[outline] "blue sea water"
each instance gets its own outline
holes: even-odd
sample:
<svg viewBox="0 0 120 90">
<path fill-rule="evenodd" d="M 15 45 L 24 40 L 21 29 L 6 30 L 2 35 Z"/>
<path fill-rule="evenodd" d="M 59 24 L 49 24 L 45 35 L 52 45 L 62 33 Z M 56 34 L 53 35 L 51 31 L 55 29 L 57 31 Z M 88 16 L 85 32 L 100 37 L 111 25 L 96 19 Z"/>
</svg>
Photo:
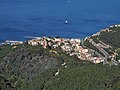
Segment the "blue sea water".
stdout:
<svg viewBox="0 0 120 90">
<path fill-rule="evenodd" d="M 83 38 L 97 32 L 102 29 L 114 24 L 120 24 L 120 0 L 0 0 L 0 42 L 2 42 L 9 39 L 10 40 L 26 40 L 25 36 L 58 36 L 70 38 Z M 65 24 L 65 20 L 67 20 L 69 24 Z"/>
</svg>

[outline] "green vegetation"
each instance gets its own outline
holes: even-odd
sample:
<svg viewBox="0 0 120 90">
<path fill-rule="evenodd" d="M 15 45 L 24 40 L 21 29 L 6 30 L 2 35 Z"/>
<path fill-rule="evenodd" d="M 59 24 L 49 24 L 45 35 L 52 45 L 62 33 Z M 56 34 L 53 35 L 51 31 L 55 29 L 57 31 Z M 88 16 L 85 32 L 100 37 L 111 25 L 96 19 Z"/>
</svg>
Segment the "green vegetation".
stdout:
<svg viewBox="0 0 120 90">
<path fill-rule="evenodd" d="M 12 46 L 8 45 L 4 45 L 0 46 L 0 63 L 2 60 L 6 55 L 8 53 L 12 51 Z"/>
<path fill-rule="evenodd" d="M 93 45 L 87 40 L 86 39 L 83 43 L 85 47 L 90 48 L 88 49 L 92 49 L 98 52 L 99 53 L 104 56 L 103 53 L 100 52 L 98 48 L 97 48 Z"/>
<path fill-rule="evenodd" d="M 98 37 L 99 39 L 100 40 L 107 44 L 112 46 L 115 50 L 116 49 L 120 47 L 120 42 L 119 37 L 120 39 L 120 27 L 114 27 L 109 29 L 113 31 L 109 32 L 101 32 L 100 36 Z"/>
<path fill-rule="evenodd" d="M 58 76 L 57 76 L 53 79 L 48 82 L 45 86 L 45 90 L 119 90 L 120 88 L 120 75 L 119 66 L 111 66 L 111 67 L 107 65 L 103 65 L 101 64 L 95 65 L 91 63 L 85 62 L 76 61 L 72 62 L 69 62 L 66 68 L 64 67 L 60 68 L 60 72 Z"/>
<path fill-rule="evenodd" d="M 99 40 L 97 38 L 93 38 L 93 40 L 97 45 L 99 42 Z"/>
<path fill-rule="evenodd" d="M 49 48 L 45 49 L 41 46 L 32 46 L 25 44 L 21 45 L 17 45 L 13 46 L 9 45 L 4 45 L 0 46 L 0 90 L 120 90 L 120 65 L 116 66 L 103 65 L 102 63 L 98 64 L 94 64 L 90 62 L 80 60 L 75 56 L 70 57 L 66 52 L 63 52 L 60 48 L 52 49 L 54 48 Z M 109 28 L 113 30 L 112 32 L 101 32 L 101 35 L 92 39 L 97 43 L 98 43 L 98 39 L 102 41 L 107 44 L 111 45 L 113 48 L 108 49 L 104 49 L 108 52 L 112 54 L 115 49 L 118 54 L 116 57 L 118 61 L 119 59 L 120 61 L 120 50 L 118 49 L 120 46 L 119 36 L 120 32 L 120 28 L 112 27 L 114 28 Z M 82 43 L 87 47 L 96 51 L 102 55 L 102 53 L 94 46 L 87 40 Z M 59 71 L 58 75 L 56 75 L 56 71 L 57 72 Z M 66 63 L 65 66 L 61 64 Z"/>
<path fill-rule="evenodd" d="M 119 90 L 120 88 L 120 72 L 119 70 L 120 66 L 113 66 L 98 64 L 96 65 L 89 62 L 81 61 L 79 60 L 75 57 L 71 57 L 64 52 L 63 52 L 59 49 L 53 50 L 59 52 L 56 54 L 53 52 L 49 52 L 49 49 L 44 49 L 40 46 L 36 46 L 34 47 L 27 45 L 20 45 L 15 48 L 12 47 L 14 46 L 2 46 L 2 51 L 1 58 L 4 57 L 1 61 L 0 66 L 0 90 Z M 66 62 L 66 66 L 61 66 L 62 62 Z M 55 74 L 59 68 L 59 73 L 56 77 Z"/>
<path fill-rule="evenodd" d="M 117 62 L 119 59 L 120 61 L 120 49 L 118 49 L 116 53 L 119 55 L 116 55 Z"/>
<path fill-rule="evenodd" d="M 17 89 L 24 90 L 42 90 L 42 89 L 48 80 L 52 79 L 58 68 L 60 68 L 62 63 L 64 63 L 64 61 L 71 60 L 75 60 L 75 58 L 73 58 L 66 54 L 60 50 L 56 51 L 59 53 L 52 53 L 48 52 L 51 50 L 42 48 L 42 46 L 33 46 L 35 47 L 25 44 L 21 45 L 17 45 L 15 46 L 5 45 L 0 47 L 1 48 L 0 51 L 1 52 L 0 57 L 0 62 L 1 60 L 0 67 L 0 90 L 19 90 Z M 39 84 L 38 82 L 39 80 Z"/>
<path fill-rule="evenodd" d="M 113 54 L 114 54 L 115 50 L 118 50 L 116 49 L 120 48 L 120 39 L 119 41 L 120 35 L 120 27 L 112 26 L 114 27 L 107 28 L 112 31 L 101 31 L 100 35 L 95 37 L 90 37 L 94 40 L 92 41 L 98 42 L 99 39 L 101 41 L 108 45 L 113 46 L 111 48 L 105 49 L 103 50 L 106 50 L 110 55 Z M 117 54 L 116 59 L 117 61 L 120 60 L 120 52 L 119 51 L 117 52 L 118 56 Z"/>
</svg>

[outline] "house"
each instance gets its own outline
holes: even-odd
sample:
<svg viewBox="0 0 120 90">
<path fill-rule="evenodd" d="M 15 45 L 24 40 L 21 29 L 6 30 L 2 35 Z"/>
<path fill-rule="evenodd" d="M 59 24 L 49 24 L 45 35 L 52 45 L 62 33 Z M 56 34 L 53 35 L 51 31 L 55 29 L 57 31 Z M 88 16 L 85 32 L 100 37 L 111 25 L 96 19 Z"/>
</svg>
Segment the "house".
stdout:
<svg viewBox="0 0 120 90">
<path fill-rule="evenodd" d="M 67 45 L 64 45 L 60 47 L 65 51 L 71 51 L 72 47 Z"/>
<path fill-rule="evenodd" d="M 82 53 L 87 53 L 88 51 L 88 49 L 82 49 Z"/>
<path fill-rule="evenodd" d="M 38 42 L 34 41 L 32 42 L 31 43 L 32 46 L 37 46 L 38 44 Z"/>
<path fill-rule="evenodd" d="M 62 40 L 63 39 L 57 38 L 55 38 L 55 42 L 61 42 Z"/>
</svg>

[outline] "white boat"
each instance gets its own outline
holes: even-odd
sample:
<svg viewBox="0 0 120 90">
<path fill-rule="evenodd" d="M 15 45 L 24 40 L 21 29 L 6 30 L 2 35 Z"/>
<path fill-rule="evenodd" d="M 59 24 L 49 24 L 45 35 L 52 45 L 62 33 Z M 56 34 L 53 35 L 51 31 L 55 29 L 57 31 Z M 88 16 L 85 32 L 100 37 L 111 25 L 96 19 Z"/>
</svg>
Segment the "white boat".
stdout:
<svg viewBox="0 0 120 90">
<path fill-rule="evenodd" d="M 68 21 L 66 19 L 65 23 L 68 24 Z"/>
</svg>

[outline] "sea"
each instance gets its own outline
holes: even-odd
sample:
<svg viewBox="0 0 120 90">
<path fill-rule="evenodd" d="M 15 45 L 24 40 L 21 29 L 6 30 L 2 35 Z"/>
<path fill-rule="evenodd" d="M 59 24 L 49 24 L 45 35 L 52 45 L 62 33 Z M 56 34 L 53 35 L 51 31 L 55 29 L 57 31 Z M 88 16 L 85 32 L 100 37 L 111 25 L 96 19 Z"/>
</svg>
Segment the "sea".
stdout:
<svg viewBox="0 0 120 90">
<path fill-rule="evenodd" d="M 28 36 L 33 37 L 38 37 L 49 36 L 54 37 L 58 36 L 66 38 L 81 38 L 81 39 L 91 35 L 105 28 L 115 24 L 120 24 L 120 0 L 0 0 L 0 43 L 5 41 L 6 40 L 14 40 L 23 41 L 28 40 Z"/>
</svg>

